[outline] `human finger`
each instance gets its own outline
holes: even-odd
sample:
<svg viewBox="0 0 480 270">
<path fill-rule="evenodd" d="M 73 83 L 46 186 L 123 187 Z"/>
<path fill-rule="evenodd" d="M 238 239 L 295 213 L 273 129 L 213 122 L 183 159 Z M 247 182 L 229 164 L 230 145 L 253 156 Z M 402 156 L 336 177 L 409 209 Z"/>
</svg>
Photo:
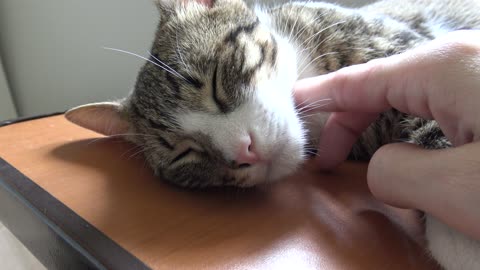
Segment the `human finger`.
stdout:
<svg viewBox="0 0 480 270">
<path fill-rule="evenodd" d="M 411 144 L 403 143 L 386 145 L 377 151 L 370 162 L 367 175 L 369 187 L 374 196 L 387 203 L 400 207 L 420 209 L 440 219 L 445 223 L 462 231 L 480 240 L 480 212 L 477 207 L 480 203 L 480 183 L 479 179 L 480 173 L 480 142 L 464 145 L 460 147 L 441 150 L 427 150 Z"/>
<path fill-rule="evenodd" d="M 318 145 L 318 155 L 316 158 L 316 162 L 320 169 L 329 169 L 335 167 L 347 158 L 354 144 L 358 139 L 363 131 L 377 118 L 378 114 L 342 112 L 344 113 L 333 113 L 326 122 Z"/>
</svg>

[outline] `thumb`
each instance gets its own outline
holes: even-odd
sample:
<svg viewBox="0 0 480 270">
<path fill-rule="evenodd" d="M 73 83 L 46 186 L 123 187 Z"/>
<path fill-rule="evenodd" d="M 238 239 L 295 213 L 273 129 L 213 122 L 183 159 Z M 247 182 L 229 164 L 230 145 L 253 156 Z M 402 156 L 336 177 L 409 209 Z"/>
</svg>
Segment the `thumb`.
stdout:
<svg viewBox="0 0 480 270">
<path fill-rule="evenodd" d="M 480 239 L 480 212 L 477 207 L 480 203 L 480 155 L 480 143 L 474 143 L 455 148 L 439 150 L 426 150 L 415 145 L 402 143 L 383 146 L 377 151 L 370 162 L 367 176 L 369 187 L 375 197 L 387 203 L 397 206 L 422 210 L 438 218 L 447 224 L 476 238 Z"/>
</svg>

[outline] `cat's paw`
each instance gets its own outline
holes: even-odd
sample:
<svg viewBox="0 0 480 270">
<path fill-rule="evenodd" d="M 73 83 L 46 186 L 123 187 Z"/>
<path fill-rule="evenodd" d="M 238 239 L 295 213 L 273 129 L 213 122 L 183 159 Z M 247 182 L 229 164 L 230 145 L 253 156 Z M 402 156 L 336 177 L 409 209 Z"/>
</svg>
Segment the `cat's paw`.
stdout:
<svg viewBox="0 0 480 270">
<path fill-rule="evenodd" d="M 480 269 L 480 242 L 474 240 L 449 227 L 431 216 L 427 215 L 426 218 L 426 236 L 428 243 L 428 247 L 432 255 L 445 270 L 476 270 Z"/>
<path fill-rule="evenodd" d="M 430 120 L 425 120 L 418 118 L 410 120 L 406 120 L 408 128 L 412 130 L 409 137 L 409 142 L 417 145 L 421 146 L 426 149 L 442 149 L 451 147 L 452 145 L 446 137 L 436 121 Z"/>
</svg>

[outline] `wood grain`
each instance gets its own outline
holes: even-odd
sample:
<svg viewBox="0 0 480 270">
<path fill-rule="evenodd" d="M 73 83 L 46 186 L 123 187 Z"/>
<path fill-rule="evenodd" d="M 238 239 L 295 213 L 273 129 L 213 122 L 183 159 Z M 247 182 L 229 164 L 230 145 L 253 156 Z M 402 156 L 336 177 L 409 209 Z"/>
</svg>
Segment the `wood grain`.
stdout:
<svg viewBox="0 0 480 270">
<path fill-rule="evenodd" d="M 117 139 L 106 138 L 68 123 L 61 115 L 12 125 L 0 128 L 0 156 L 120 245 L 154 269 L 403 269 L 437 269 L 422 249 L 422 228 L 417 212 L 393 208 L 378 202 L 369 193 L 365 180 L 366 164 L 346 164 L 331 174 L 321 174 L 306 167 L 293 176 L 278 183 L 247 190 L 219 189 L 192 191 L 176 188 L 152 176 L 136 147 Z"/>
</svg>

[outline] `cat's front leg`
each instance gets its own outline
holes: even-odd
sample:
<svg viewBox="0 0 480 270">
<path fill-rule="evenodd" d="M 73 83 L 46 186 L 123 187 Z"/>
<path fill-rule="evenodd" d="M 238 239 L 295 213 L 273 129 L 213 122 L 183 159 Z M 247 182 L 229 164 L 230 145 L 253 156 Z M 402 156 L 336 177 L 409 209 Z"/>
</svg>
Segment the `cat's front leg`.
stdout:
<svg viewBox="0 0 480 270">
<path fill-rule="evenodd" d="M 436 121 L 432 120 L 426 120 L 418 118 L 404 120 L 405 124 L 410 131 L 409 138 L 408 142 L 418 145 L 426 149 L 443 149 L 448 148 L 452 146 L 451 142 L 446 137 Z"/>
</svg>

